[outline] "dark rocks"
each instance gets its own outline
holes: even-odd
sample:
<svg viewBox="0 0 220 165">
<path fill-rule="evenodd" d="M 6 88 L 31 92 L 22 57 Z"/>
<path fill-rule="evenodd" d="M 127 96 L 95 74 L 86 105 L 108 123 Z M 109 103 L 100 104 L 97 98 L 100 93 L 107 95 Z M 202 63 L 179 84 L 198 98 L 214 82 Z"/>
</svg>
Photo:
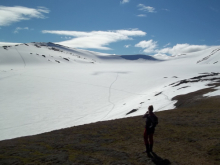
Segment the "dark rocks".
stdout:
<svg viewBox="0 0 220 165">
<path fill-rule="evenodd" d="M 69 61 L 69 59 L 65 58 L 62 59 Z"/>
<path fill-rule="evenodd" d="M 181 89 L 191 87 L 189 86 L 185 86 L 180 88 L 176 89 L 179 90 Z"/>
<path fill-rule="evenodd" d="M 173 83 L 168 86 L 172 86 L 175 87 L 183 84 L 190 83 L 205 81 L 211 81 L 218 80 L 220 79 L 219 77 L 215 77 L 213 76 L 218 76 L 220 73 L 216 73 L 213 72 L 209 73 L 203 73 L 203 75 L 194 77 L 188 79 L 184 79 Z M 205 78 L 207 77 L 213 77 L 211 78 Z"/>
<path fill-rule="evenodd" d="M 208 59 L 213 55 L 219 51 L 220 51 L 220 49 L 218 48 L 214 50 L 211 52 L 212 53 L 202 59 L 196 62 L 199 63 Z"/>
<path fill-rule="evenodd" d="M 137 111 L 139 109 L 133 109 L 127 113 L 125 114 L 128 115 Z"/>
<path fill-rule="evenodd" d="M 163 93 L 161 92 L 158 93 L 154 95 L 157 96 Z"/>
</svg>

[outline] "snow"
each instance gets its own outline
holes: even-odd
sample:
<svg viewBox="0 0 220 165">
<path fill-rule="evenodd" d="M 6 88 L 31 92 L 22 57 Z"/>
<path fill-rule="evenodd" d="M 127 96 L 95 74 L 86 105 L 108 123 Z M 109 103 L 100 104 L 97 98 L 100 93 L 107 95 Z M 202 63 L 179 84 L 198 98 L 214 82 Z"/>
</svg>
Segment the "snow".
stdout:
<svg viewBox="0 0 220 165">
<path fill-rule="evenodd" d="M 174 104 L 176 100 L 171 100 L 174 96 L 187 93 L 209 87 L 206 85 L 213 81 L 209 80 L 194 82 L 190 81 L 186 84 L 182 84 L 175 86 L 182 80 L 194 80 L 193 77 L 209 74 L 212 72 L 219 73 L 220 58 L 219 54 L 218 47 L 188 54 L 164 59 L 140 55 L 136 56 L 119 56 L 65 47 L 64 46 L 51 43 L 30 43 L 26 44 L 12 45 L 9 47 L 0 47 L 0 88 L 1 92 L 0 97 L 0 140 L 9 139 L 24 136 L 33 135 L 58 129 L 90 123 L 94 122 L 141 115 L 145 113 L 149 105 L 153 105 L 156 112 L 175 108 Z M 219 86 L 214 93 L 207 94 L 207 96 L 220 95 Z M 215 75 L 210 75 L 209 78 L 220 78 L 219 74 Z M 133 109 L 137 109 L 137 112 L 125 115 Z M 200 80 L 207 79 L 205 77 Z"/>
<path fill-rule="evenodd" d="M 17 43 L 5 42 L 0 42 L 0 46 L 4 46 L 8 45 L 6 46 L 19 44 L 21 43 Z"/>
<path fill-rule="evenodd" d="M 220 87 L 215 87 L 217 88 L 213 88 L 217 91 L 207 93 L 207 94 L 202 95 L 206 97 L 216 96 L 220 96 Z"/>
</svg>

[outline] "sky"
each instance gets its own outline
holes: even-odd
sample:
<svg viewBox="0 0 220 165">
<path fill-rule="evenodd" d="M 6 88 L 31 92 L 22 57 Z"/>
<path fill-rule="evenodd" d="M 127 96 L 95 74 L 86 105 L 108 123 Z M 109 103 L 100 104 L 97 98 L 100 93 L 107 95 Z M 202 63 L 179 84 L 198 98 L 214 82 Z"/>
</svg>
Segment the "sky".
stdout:
<svg viewBox="0 0 220 165">
<path fill-rule="evenodd" d="M 53 0 L 39 0 L 35 1 L 25 0 L 10 0 L 1 2 L 0 7 L 0 41 L 3 45 L 5 42 L 16 43 L 43 42 L 52 42 L 75 48 L 84 49 L 105 53 L 123 55 L 137 54 L 156 55 L 174 55 L 198 51 L 206 49 L 212 46 L 220 45 L 220 34 L 219 30 L 220 24 L 220 1 L 218 0 L 139 0 Z"/>
</svg>

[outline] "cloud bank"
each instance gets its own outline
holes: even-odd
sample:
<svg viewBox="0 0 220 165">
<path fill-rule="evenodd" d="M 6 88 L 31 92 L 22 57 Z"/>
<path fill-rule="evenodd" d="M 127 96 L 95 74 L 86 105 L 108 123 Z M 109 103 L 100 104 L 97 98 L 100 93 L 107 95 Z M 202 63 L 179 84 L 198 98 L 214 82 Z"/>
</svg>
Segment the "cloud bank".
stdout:
<svg viewBox="0 0 220 165">
<path fill-rule="evenodd" d="M 112 49 L 108 47 L 107 46 L 112 43 L 117 42 L 124 40 L 133 40 L 133 37 L 141 37 L 146 35 L 147 33 L 143 31 L 136 29 L 133 29 L 129 30 L 123 30 L 101 31 L 93 31 L 89 32 L 81 31 L 65 31 L 47 30 L 43 30 L 42 33 L 47 34 L 54 34 L 64 36 L 66 37 L 60 37 L 67 40 L 66 41 L 58 42 L 58 44 L 64 45 L 70 47 L 88 49 L 110 50 Z M 158 45 L 158 42 L 152 39 L 150 40 L 144 40 L 134 45 L 135 47 L 140 48 L 141 48 L 143 53 L 158 55 L 175 55 L 194 52 L 204 50 L 210 47 L 211 46 L 203 45 L 191 45 L 187 43 L 181 44 L 176 44 L 176 45 L 172 47 L 167 47 L 171 45 L 170 44 L 170 43 L 167 44 L 160 49 Z M 129 45 L 124 45 L 125 49 L 131 47 L 130 43 Z"/>
<path fill-rule="evenodd" d="M 0 6 L 0 26 L 8 26 L 12 24 L 12 23 L 19 22 L 23 20 L 28 20 L 32 18 L 39 18 L 43 19 L 45 18 L 44 13 L 48 13 L 50 12 L 47 8 L 43 7 L 38 7 L 37 9 L 24 7 L 22 6 L 6 7 L 8 6 Z"/>
<path fill-rule="evenodd" d="M 112 48 L 107 47 L 105 47 L 111 43 L 120 41 L 125 40 L 130 40 L 134 39 L 131 37 L 143 36 L 147 35 L 145 34 L 147 33 L 137 29 L 132 29 L 130 30 L 124 30 L 104 31 L 93 31 L 89 32 L 77 31 L 61 31 L 47 30 L 43 30 L 42 33 L 47 33 L 61 35 L 70 36 L 75 37 L 75 38 L 65 41 L 59 42 L 59 44 L 60 44 L 71 47 L 80 48 L 88 48 L 105 50 L 109 50 Z"/>
<path fill-rule="evenodd" d="M 191 45 L 186 43 L 184 44 L 176 44 L 175 46 L 171 47 L 164 48 L 158 51 L 157 52 L 161 54 L 167 54 L 174 55 L 188 53 L 195 52 L 207 49 L 208 48 L 210 48 L 210 46 L 204 45 Z"/>
<path fill-rule="evenodd" d="M 147 40 L 144 40 L 135 45 L 135 47 L 139 47 L 142 48 L 144 53 L 150 53 L 164 55 L 170 55 L 174 56 L 179 54 L 190 53 L 199 51 L 204 50 L 210 48 L 210 46 L 204 45 L 191 45 L 187 43 L 181 44 L 176 44 L 175 46 L 171 47 L 166 47 L 162 49 L 158 49 L 158 45 L 156 41 L 151 40 L 145 41 Z M 171 44 L 169 43 L 164 46 L 168 46 Z"/>
<path fill-rule="evenodd" d="M 0 46 L 7 46 L 19 44 L 21 43 L 17 43 L 7 42 L 0 42 Z"/>
</svg>

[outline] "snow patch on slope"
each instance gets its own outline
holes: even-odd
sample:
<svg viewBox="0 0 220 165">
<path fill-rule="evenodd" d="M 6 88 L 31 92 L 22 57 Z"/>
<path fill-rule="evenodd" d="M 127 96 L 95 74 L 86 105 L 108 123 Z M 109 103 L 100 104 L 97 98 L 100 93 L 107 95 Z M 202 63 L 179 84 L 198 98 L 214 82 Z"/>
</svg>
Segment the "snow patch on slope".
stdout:
<svg viewBox="0 0 220 165">
<path fill-rule="evenodd" d="M 165 110 L 174 108 L 175 101 L 171 100 L 174 96 L 187 93 L 208 87 L 208 84 L 219 81 L 219 63 L 214 64 L 211 62 L 220 60 L 219 51 L 207 50 L 170 58 L 166 60 L 157 60 L 148 56 L 120 56 L 105 54 L 66 47 L 51 43 L 30 43 L 26 44 L 21 44 L 8 47 L 0 47 L 0 88 L 1 92 L 0 97 L 1 105 L 0 110 L 1 114 L 0 119 L 0 140 L 36 134 L 53 130 L 63 128 L 99 121 L 141 115 L 145 113 L 149 105 L 154 105 L 155 111 Z M 213 54 L 207 59 L 212 61 L 196 62 L 210 55 Z M 216 94 L 218 95 L 220 90 L 217 88 Z"/>
</svg>

